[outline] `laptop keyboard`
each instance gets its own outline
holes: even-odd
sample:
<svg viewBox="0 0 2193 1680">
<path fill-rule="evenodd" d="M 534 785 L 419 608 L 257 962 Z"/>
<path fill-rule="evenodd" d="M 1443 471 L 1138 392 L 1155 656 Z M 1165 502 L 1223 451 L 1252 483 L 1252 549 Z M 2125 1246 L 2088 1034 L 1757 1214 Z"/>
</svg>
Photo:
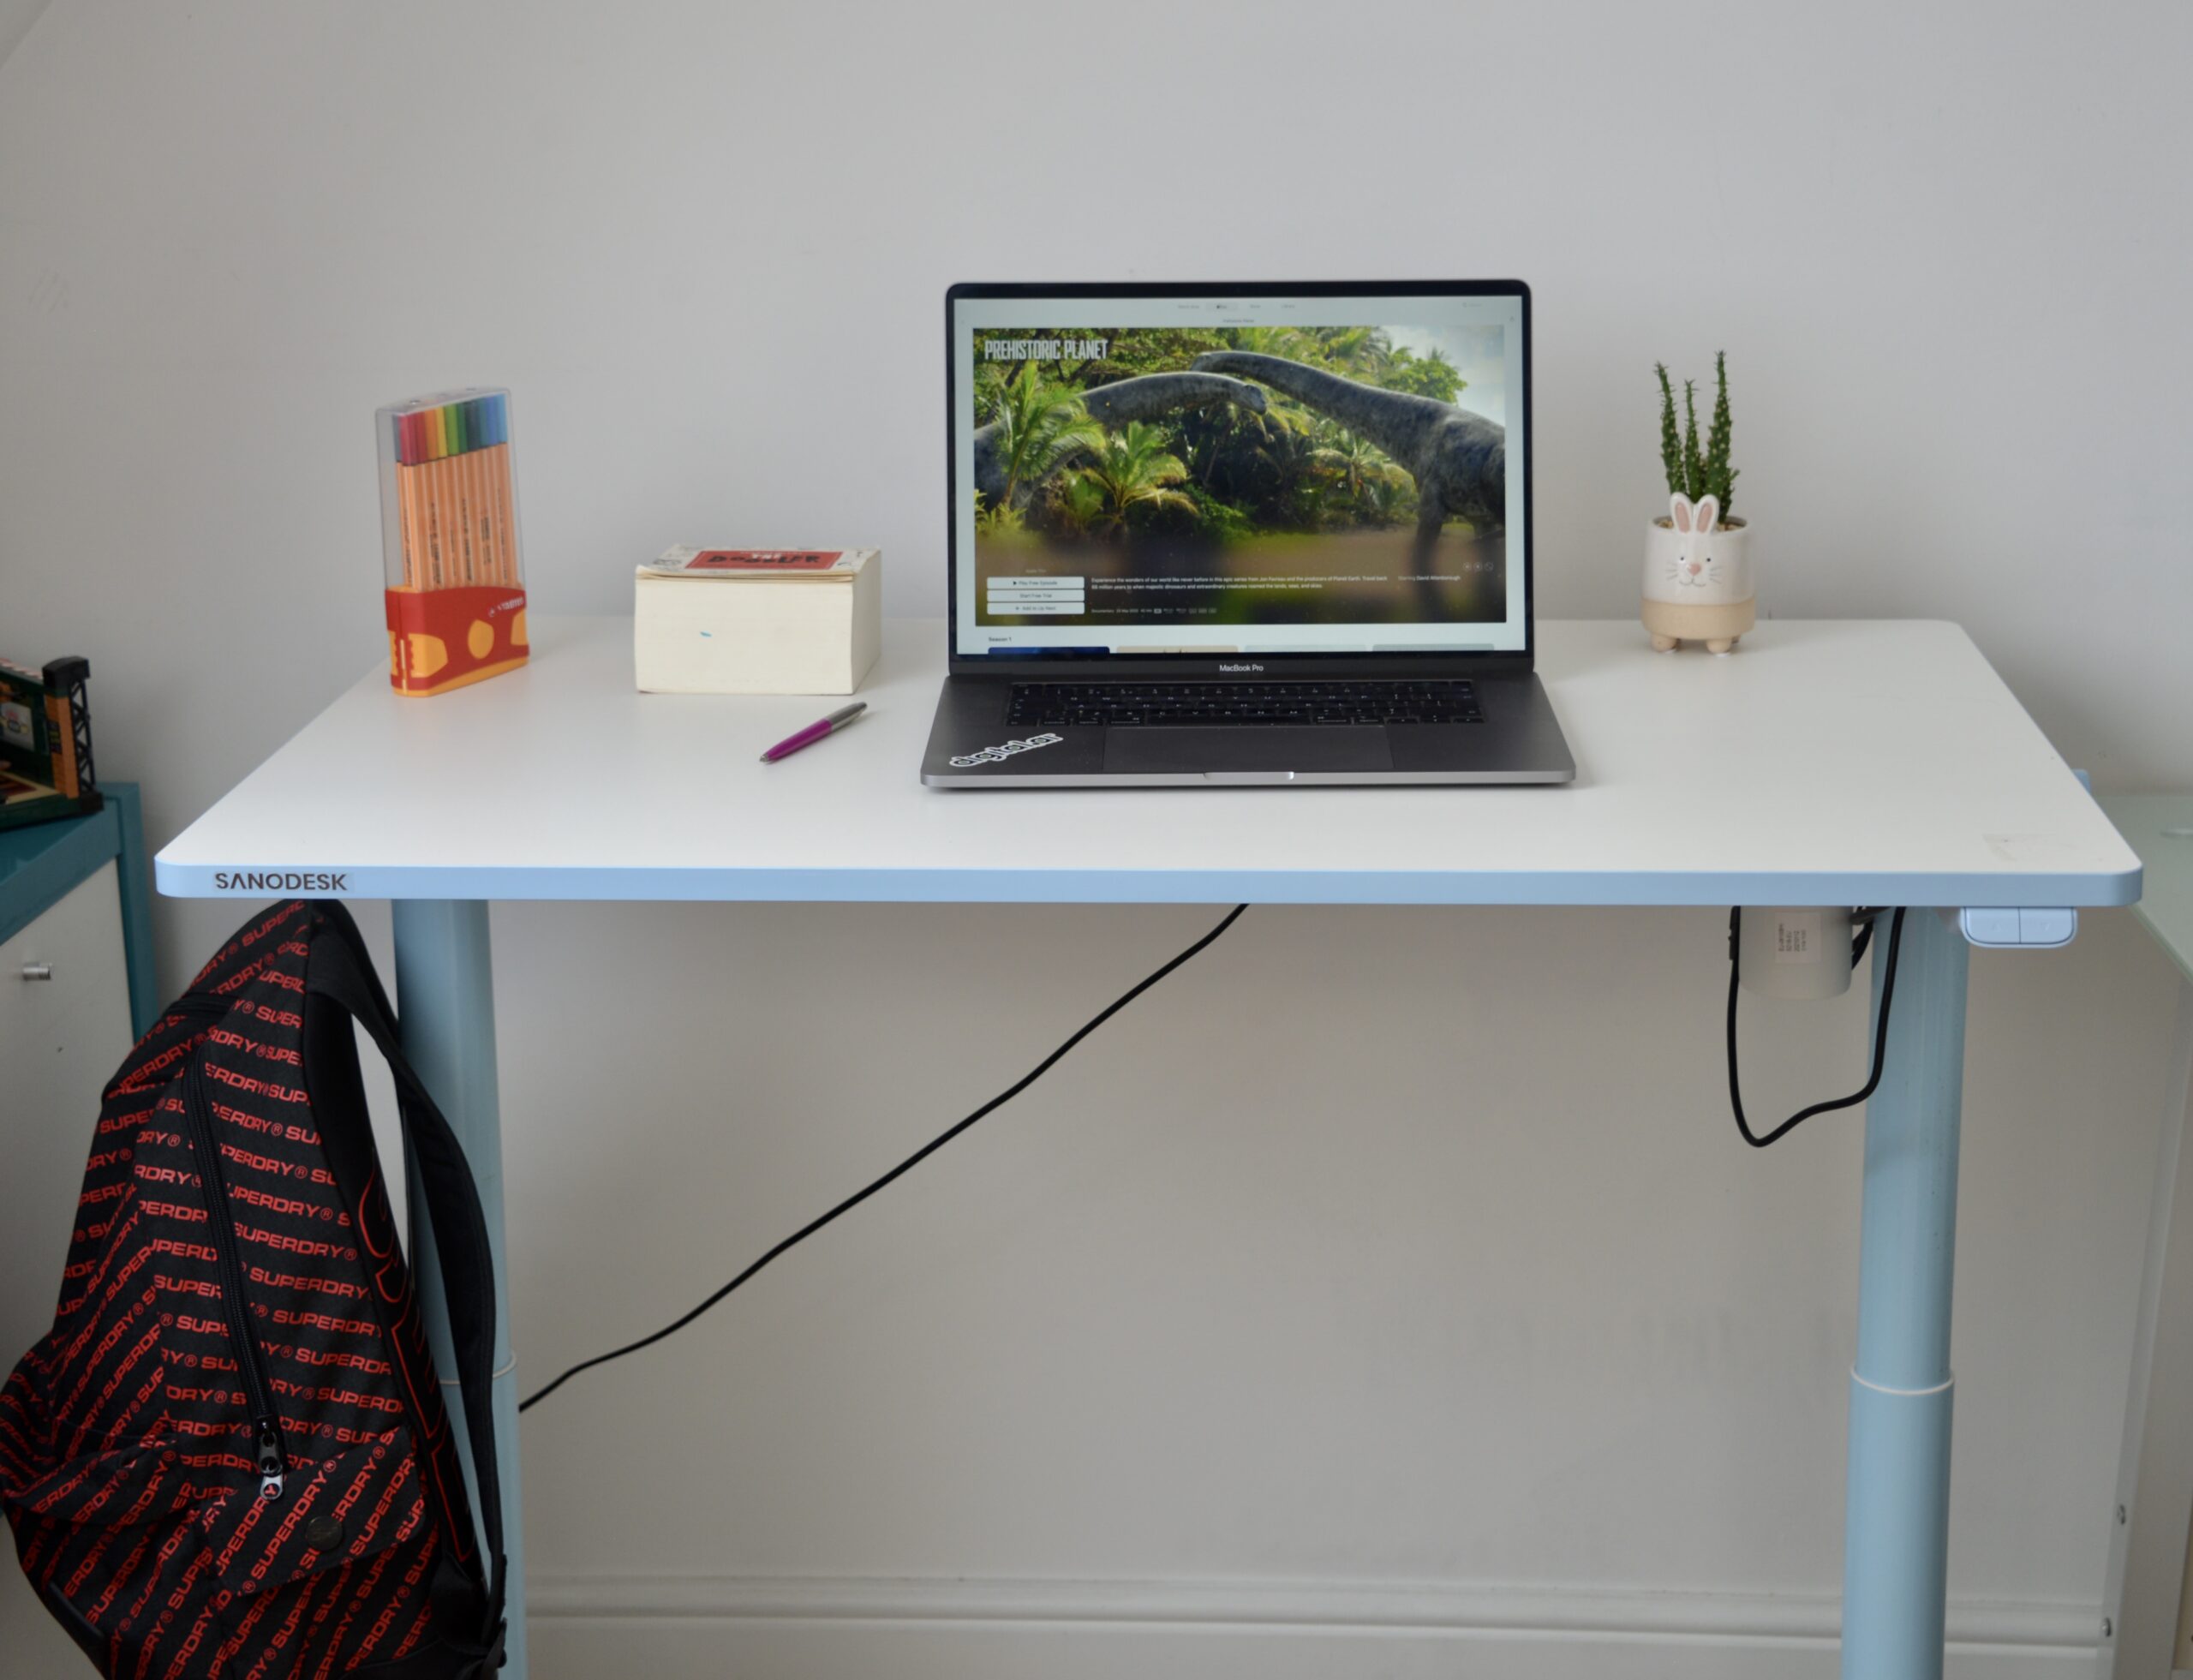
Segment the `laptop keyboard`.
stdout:
<svg viewBox="0 0 2193 1680">
<path fill-rule="evenodd" d="M 1483 721 L 1471 680 L 1125 683 L 1027 682 L 1013 685 L 1007 722 L 1014 726 L 1058 725 L 1159 726 L 1460 724 Z"/>
</svg>

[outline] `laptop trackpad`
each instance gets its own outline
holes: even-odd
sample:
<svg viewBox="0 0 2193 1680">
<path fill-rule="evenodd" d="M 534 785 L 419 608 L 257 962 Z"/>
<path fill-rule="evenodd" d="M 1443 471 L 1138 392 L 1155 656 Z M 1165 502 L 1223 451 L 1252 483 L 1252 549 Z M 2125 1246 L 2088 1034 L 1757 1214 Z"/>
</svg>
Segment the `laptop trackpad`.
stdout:
<svg viewBox="0 0 2193 1680">
<path fill-rule="evenodd" d="M 1114 726 L 1106 732 L 1104 770 L 1121 774 L 1199 774 L 1234 772 L 1292 772 L 1300 774 L 1389 770 L 1393 762 L 1383 727 L 1252 726 L 1221 727 Z"/>
</svg>

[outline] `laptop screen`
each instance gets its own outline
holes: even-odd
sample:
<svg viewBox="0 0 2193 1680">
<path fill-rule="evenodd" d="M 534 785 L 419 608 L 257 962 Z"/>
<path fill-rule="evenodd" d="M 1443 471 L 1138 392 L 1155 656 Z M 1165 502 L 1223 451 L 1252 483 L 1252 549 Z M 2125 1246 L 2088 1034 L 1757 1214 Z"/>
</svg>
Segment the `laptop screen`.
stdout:
<svg viewBox="0 0 2193 1680">
<path fill-rule="evenodd" d="M 953 645 L 959 655 L 1004 660 L 1119 655 L 1336 655 L 1524 651 L 1528 644 L 1526 293 L 1519 284 L 1457 283 L 1456 286 L 1228 292 L 955 288 L 947 303 L 953 420 Z"/>
</svg>

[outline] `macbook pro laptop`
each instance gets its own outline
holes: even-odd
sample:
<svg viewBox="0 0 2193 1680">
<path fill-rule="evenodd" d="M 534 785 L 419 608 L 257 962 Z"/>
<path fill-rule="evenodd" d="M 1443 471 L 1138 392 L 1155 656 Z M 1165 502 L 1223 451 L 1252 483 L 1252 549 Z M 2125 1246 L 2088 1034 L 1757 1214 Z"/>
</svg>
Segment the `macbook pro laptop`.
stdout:
<svg viewBox="0 0 2193 1680">
<path fill-rule="evenodd" d="M 1566 782 L 1574 763 L 1533 666 L 1529 291 L 1520 281 L 1207 284 L 957 284 L 946 296 L 950 459 L 949 666 L 922 771 L 926 785 L 951 787 Z"/>
</svg>

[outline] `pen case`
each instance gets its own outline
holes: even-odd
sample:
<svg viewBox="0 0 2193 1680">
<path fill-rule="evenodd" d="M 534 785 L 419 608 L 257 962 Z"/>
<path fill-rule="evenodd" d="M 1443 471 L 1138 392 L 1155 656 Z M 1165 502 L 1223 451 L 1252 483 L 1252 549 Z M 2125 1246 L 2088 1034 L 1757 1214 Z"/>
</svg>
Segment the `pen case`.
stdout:
<svg viewBox="0 0 2193 1680">
<path fill-rule="evenodd" d="M 513 477 L 508 392 L 471 387 L 385 407 L 376 411 L 385 574 L 385 598 L 392 687 L 408 697 L 433 695 L 493 676 L 524 663 L 529 649 Z"/>
</svg>

